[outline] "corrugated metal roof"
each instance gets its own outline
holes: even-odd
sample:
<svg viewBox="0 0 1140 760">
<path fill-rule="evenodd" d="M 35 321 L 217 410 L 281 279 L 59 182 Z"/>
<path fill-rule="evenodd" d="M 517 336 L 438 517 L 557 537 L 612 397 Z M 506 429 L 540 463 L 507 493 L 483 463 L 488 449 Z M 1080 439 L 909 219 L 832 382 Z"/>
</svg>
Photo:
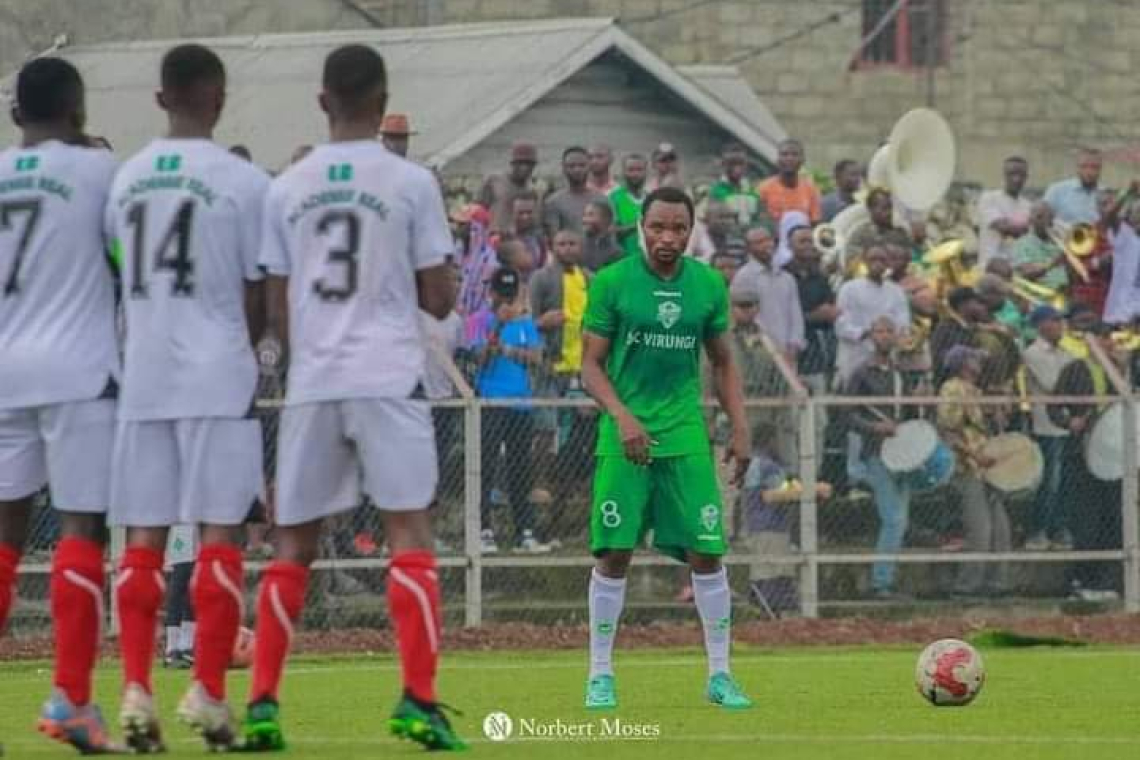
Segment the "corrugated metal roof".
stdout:
<svg viewBox="0 0 1140 760">
<path fill-rule="evenodd" d="M 259 162 L 271 166 L 282 164 L 297 145 L 323 140 L 325 121 L 315 102 L 322 62 L 329 49 L 349 41 L 375 45 L 387 60 L 391 83 L 390 110 L 410 113 L 417 134 L 412 147 L 417 158 L 440 168 L 474 146 L 593 60 L 613 48 L 758 153 L 772 159 L 782 131 L 770 132 L 770 128 L 691 81 L 607 19 L 593 18 L 454 25 L 433 27 L 231 37 L 200 40 L 220 53 L 230 73 L 228 105 L 217 135 L 221 142 L 250 144 Z M 59 52 L 79 67 L 89 86 L 89 122 L 94 133 L 106 135 L 121 152 L 135 151 L 164 129 L 164 119 L 154 102 L 159 59 L 177 40 L 80 45 Z M 16 134 L 10 124 L 0 128 L 0 140 L 9 144 Z"/>
<path fill-rule="evenodd" d="M 712 96 L 764 133 L 778 140 L 786 138 L 787 133 L 771 111 L 764 103 L 736 66 L 727 65 L 689 65 L 677 67 L 679 71 Z"/>
</svg>

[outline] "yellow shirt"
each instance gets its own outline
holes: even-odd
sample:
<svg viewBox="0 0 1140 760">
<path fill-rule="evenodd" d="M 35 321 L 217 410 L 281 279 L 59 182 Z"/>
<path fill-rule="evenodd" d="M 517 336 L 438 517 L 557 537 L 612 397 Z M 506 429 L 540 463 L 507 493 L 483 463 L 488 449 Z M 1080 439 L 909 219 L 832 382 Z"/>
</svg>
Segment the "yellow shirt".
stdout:
<svg viewBox="0 0 1140 760">
<path fill-rule="evenodd" d="M 563 273 L 563 304 L 562 309 L 564 317 L 562 332 L 561 358 L 554 366 L 554 370 L 559 373 L 577 373 L 581 369 L 583 345 L 582 338 L 582 322 L 585 314 L 587 299 L 586 279 L 581 267 L 575 267 L 572 271 L 568 270 Z"/>
<path fill-rule="evenodd" d="M 979 473 L 973 457 L 980 453 L 987 440 L 987 430 L 985 417 L 981 405 L 976 401 L 982 395 L 979 388 L 955 376 L 944 383 L 939 395 L 950 402 L 938 404 L 937 426 L 948 444 L 955 450 L 959 472 Z"/>
<path fill-rule="evenodd" d="M 1086 342 L 1085 334 L 1081 333 L 1066 331 L 1059 342 L 1059 347 L 1076 358 L 1081 359 L 1088 359 L 1090 355 L 1090 351 Z"/>
</svg>

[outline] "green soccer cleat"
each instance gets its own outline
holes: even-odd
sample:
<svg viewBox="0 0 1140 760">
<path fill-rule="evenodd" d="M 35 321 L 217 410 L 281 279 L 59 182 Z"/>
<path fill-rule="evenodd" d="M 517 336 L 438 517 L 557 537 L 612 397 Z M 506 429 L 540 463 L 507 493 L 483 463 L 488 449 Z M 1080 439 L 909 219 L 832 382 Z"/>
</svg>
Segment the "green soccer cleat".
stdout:
<svg viewBox="0 0 1140 760">
<path fill-rule="evenodd" d="M 746 709 L 753 706 L 752 700 L 743 692 L 741 688 L 729 673 L 721 671 L 710 676 L 708 687 L 708 698 L 710 702 L 728 709 Z"/>
<path fill-rule="evenodd" d="M 615 679 L 613 675 L 599 675 L 589 679 L 587 685 L 585 703 L 586 709 L 613 709 L 617 707 L 617 702 L 615 686 Z"/>
<path fill-rule="evenodd" d="M 410 739 L 424 746 L 426 750 L 463 751 L 469 747 L 456 735 L 449 722 L 442 712 L 440 704 L 426 705 L 413 699 L 406 693 L 398 703 L 388 722 L 390 732 L 397 737 Z"/>
<path fill-rule="evenodd" d="M 242 726 L 243 741 L 239 749 L 244 752 L 272 752 L 284 750 L 286 746 L 279 720 L 279 707 L 276 702 L 268 699 L 261 699 L 250 704 L 247 709 L 247 714 Z"/>
</svg>

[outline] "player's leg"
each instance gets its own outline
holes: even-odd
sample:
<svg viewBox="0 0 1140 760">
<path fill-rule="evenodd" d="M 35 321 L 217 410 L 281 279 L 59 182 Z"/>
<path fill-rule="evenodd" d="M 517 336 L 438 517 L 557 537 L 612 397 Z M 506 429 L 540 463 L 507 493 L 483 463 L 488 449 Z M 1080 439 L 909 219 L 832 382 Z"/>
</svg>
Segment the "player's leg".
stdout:
<svg viewBox="0 0 1140 760">
<path fill-rule="evenodd" d="M 672 555 L 682 550 L 690 567 L 695 603 L 703 626 L 709 673 L 708 697 L 716 704 L 735 709 L 750 707 L 752 703 L 732 678 L 729 663 L 731 639 L 731 594 L 727 572 L 720 559 L 727 550 L 723 522 L 723 508 L 716 476 L 715 464 L 711 453 L 668 458 L 655 462 L 654 507 L 655 544 Z"/>
<path fill-rule="evenodd" d="M 346 440 L 340 404 L 331 402 L 286 407 L 281 414 L 278 441 L 275 544 L 275 558 L 263 572 L 257 601 L 252 679 L 246 718 L 243 725 L 244 747 L 247 751 L 276 751 L 285 747 L 279 716 L 279 688 L 295 628 L 303 610 L 311 565 L 317 556 L 323 518 L 350 509 L 359 503 L 360 491 L 355 453 Z"/>
<path fill-rule="evenodd" d="M 151 681 L 158 615 L 165 594 L 164 557 L 169 526 L 179 523 L 179 497 L 181 484 L 174 421 L 120 421 L 116 431 L 112 467 L 110 521 L 112 525 L 126 528 L 126 547 L 119 564 L 115 588 L 119 626 L 119 645 L 123 668 L 124 686 L 119 718 L 126 742 L 135 752 L 148 753 L 164 750 Z"/>
<path fill-rule="evenodd" d="M 650 490 L 650 477 L 648 468 L 635 465 L 622 456 L 602 456 L 597 459 L 590 529 L 591 549 L 597 560 L 589 581 L 589 642 L 590 664 L 585 701 L 586 707 L 592 709 L 609 709 L 617 706 L 616 688 L 612 664 L 614 643 L 624 603 L 628 570 L 633 551 L 647 526 L 645 518 Z"/>
<path fill-rule="evenodd" d="M 115 406 L 112 400 L 104 399 L 48 406 L 40 411 L 40 431 L 46 446 L 46 460 L 53 501 L 61 516 L 61 535 L 53 556 L 50 585 L 50 605 L 53 628 L 54 653 L 53 690 L 42 711 L 38 726 L 46 735 L 74 746 L 83 753 L 96 753 L 118 749 L 110 740 L 100 709 L 91 702 L 93 670 L 98 657 L 103 618 L 104 558 L 106 539 L 106 513 L 110 498 L 110 465 L 115 429 Z"/>
<path fill-rule="evenodd" d="M 0 499 L 0 635 L 4 632 L 15 598 L 17 570 L 28 534 L 30 519 L 33 507 L 33 495 L 28 495 L 21 498 L 6 496 Z M 0 470 L 0 481 L 5 477 Z"/>
<path fill-rule="evenodd" d="M 22 556 L 28 533 L 34 495 L 47 484 L 46 452 L 38 428 L 38 416 L 34 410 L 0 410 L 0 635 L 2 635 L 15 598 L 17 567 Z"/>
<path fill-rule="evenodd" d="M 441 600 L 429 506 L 434 497 L 438 479 L 437 455 L 430 411 L 426 402 L 398 399 L 371 399 L 346 402 L 348 435 L 356 442 L 363 471 L 365 491 L 383 513 L 384 531 L 391 550 L 387 581 L 389 608 L 396 632 L 403 675 L 403 693 L 388 723 L 391 731 L 434 750 L 460 750 L 467 746 L 455 735 L 437 700 L 435 681 L 441 649 Z"/>
<path fill-rule="evenodd" d="M 242 550 L 245 520 L 262 491 L 263 481 L 260 422 L 253 419 L 199 419 L 178 421 L 177 432 L 183 488 L 182 521 L 200 525 L 201 541 L 190 591 L 197 622 L 194 646 L 194 681 L 178 707 L 179 718 L 200 733 L 210 750 L 229 749 L 235 742 L 236 732 L 226 699 L 226 675 L 244 613 Z"/>
</svg>

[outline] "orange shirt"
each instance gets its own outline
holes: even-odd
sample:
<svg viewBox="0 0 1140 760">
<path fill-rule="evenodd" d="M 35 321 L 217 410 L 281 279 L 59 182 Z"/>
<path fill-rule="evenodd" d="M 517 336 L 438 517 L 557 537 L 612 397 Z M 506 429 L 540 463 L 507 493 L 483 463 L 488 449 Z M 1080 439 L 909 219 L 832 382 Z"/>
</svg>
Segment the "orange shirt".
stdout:
<svg viewBox="0 0 1140 760">
<path fill-rule="evenodd" d="M 800 176 L 794 188 L 789 188 L 782 183 L 778 174 L 762 181 L 755 190 L 763 202 L 769 214 L 778 225 L 781 216 L 787 211 L 798 210 L 806 213 L 813 224 L 821 220 L 821 202 L 820 193 L 808 177 Z"/>
</svg>

